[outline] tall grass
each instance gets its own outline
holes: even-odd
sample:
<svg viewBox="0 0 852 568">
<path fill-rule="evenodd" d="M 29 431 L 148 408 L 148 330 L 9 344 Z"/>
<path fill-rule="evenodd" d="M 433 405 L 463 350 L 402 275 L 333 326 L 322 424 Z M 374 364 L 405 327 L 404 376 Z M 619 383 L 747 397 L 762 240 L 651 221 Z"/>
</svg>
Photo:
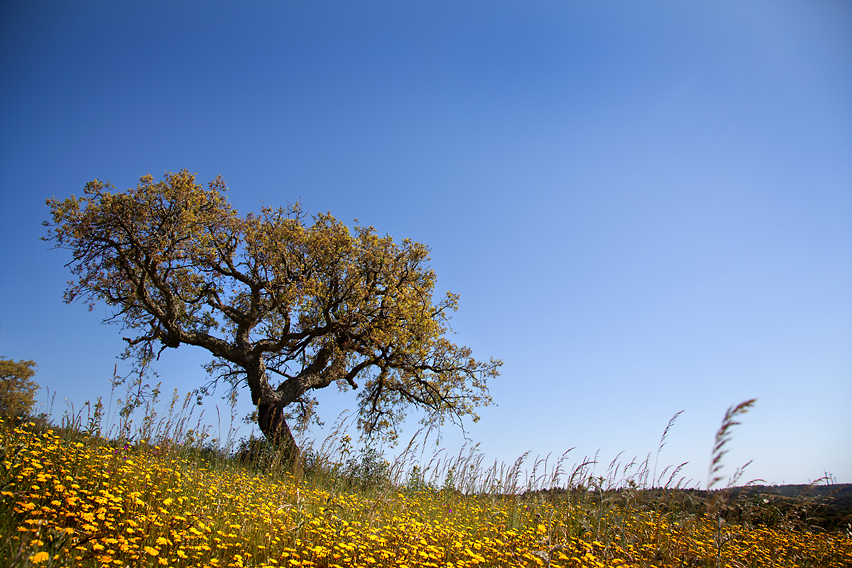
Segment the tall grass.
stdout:
<svg viewBox="0 0 852 568">
<path fill-rule="evenodd" d="M 766 523 L 758 502 L 748 502 L 754 511 L 733 502 L 732 493 L 700 491 L 678 476 L 683 465 L 657 471 L 659 454 L 680 412 L 666 426 L 655 457 L 621 462 L 619 456 L 604 467 L 595 455 L 572 461 L 572 451 L 533 459 L 526 453 L 511 464 L 488 462 L 475 444 L 451 455 L 441 448 L 426 454 L 428 431 L 415 435 L 396 458 L 388 462 L 376 448 L 354 446 L 347 415 L 340 418 L 327 438 L 315 446 L 302 439 L 302 457 L 293 463 L 274 447 L 257 438 L 235 440 L 233 398 L 227 431 L 215 438 L 204 426 L 192 396 L 173 393 L 163 412 L 158 409 L 160 390 L 137 382 L 105 407 L 101 401 L 67 412 L 57 425 L 34 421 L 0 425 L 0 566 L 186 566 L 199 567 L 248 566 L 409 566 L 589 566 L 849 566 L 852 562 L 852 537 L 848 534 L 816 533 L 786 517 Z M 708 489 L 716 484 L 737 418 L 755 402 L 747 401 L 727 411 L 712 451 Z M 736 471 L 729 486 L 742 475 Z"/>
</svg>

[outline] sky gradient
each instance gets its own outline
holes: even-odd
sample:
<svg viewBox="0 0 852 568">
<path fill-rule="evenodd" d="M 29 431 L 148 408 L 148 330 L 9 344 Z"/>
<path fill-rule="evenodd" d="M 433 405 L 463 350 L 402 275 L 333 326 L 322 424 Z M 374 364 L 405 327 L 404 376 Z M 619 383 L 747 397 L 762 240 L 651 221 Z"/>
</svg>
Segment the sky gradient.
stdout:
<svg viewBox="0 0 852 568">
<path fill-rule="evenodd" d="M 490 385 L 495 402 L 466 433 L 490 461 L 571 451 L 571 462 L 599 451 L 601 463 L 654 453 L 670 416 L 684 409 L 660 456 L 660 464 L 686 463 L 686 477 L 704 484 L 714 435 L 728 406 L 756 396 L 757 404 L 735 431 L 725 473 L 753 459 L 745 476 L 773 483 L 805 483 L 830 473 L 840 482 L 852 482 L 852 4 L 840 1 L 706 2 L 214 2 L 35 2 L 0 3 L 0 175 L 0 356 L 38 361 L 37 382 L 76 405 L 109 394 L 109 380 L 123 346 L 119 327 L 100 324 L 107 311 L 62 303 L 69 255 L 45 243 L 46 198 L 80 195 L 88 180 L 109 180 L 120 190 L 135 185 L 141 175 L 189 169 L 204 183 L 219 174 L 227 181 L 229 201 L 242 213 L 301 200 L 304 208 L 430 245 L 440 295 L 449 290 L 462 295 L 451 340 L 472 347 L 475 357 L 504 359 L 502 375 Z M 205 352 L 186 346 L 164 353 L 156 368 L 165 389 L 186 392 L 204 383 Z M 329 388 L 319 394 L 321 415 L 328 424 L 356 399 Z M 442 443 L 452 454 L 465 442 L 459 431 L 447 428 Z M 246 391 L 240 411 L 250 410 Z"/>
</svg>

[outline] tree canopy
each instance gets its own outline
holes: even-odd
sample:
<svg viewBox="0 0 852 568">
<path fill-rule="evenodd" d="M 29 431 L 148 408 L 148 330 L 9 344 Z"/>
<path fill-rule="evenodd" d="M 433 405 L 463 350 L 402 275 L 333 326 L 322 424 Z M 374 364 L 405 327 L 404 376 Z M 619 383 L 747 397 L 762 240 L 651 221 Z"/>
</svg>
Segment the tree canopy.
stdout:
<svg viewBox="0 0 852 568">
<path fill-rule="evenodd" d="M 224 379 L 234 388 L 247 385 L 257 409 L 259 428 L 268 438 L 294 444 L 287 419 L 310 411 L 315 401 L 310 392 L 335 384 L 343 390 L 358 389 L 359 428 L 366 433 L 393 438 L 409 407 L 426 410 L 425 420 L 459 422 L 466 417 L 477 420 L 476 407 L 491 403 L 486 380 L 499 375 L 500 360 L 476 361 L 469 348 L 449 342 L 449 314 L 458 308 L 458 296 L 452 293 L 433 301 L 436 276 L 429 266 L 429 248 L 408 238 L 396 243 L 391 236 L 380 237 L 372 226 L 350 228 L 327 212 L 309 217 L 297 203 L 284 208 L 265 208 L 241 217 L 227 202 L 225 182 L 219 176 L 204 189 L 186 169 L 157 182 L 148 174 L 135 187 L 119 193 L 109 182 L 89 182 L 82 197 L 46 200 L 52 215 L 46 239 L 73 255 L 68 265 L 73 275 L 64 294 L 65 301 L 103 302 L 113 310 L 105 320 L 120 323 L 127 334 L 125 355 L 147 365 L 164 349 L 186 344 L 202 347 L 215 357 L 207 368 L 214 382 Z"/>
<path fill-rule="evenodd" d="M 35 373 L 36 363 L 31 360 L 27 361 L 21 360 L 17 361 L 0 358 L 0 417 L 7 418 L 17 418 L 30 416 L 35 400 L 35 396 L 39 386 L 32 378 Z"/>
</svg>

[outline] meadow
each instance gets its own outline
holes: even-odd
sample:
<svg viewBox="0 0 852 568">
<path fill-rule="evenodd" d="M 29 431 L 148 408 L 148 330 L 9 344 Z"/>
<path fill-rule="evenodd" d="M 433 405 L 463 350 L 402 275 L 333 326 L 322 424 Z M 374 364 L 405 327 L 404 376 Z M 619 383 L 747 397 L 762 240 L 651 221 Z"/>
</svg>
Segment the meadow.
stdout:
<svg viewBox="0 0 852 568">
<path fill-rule="evenodd" d="M 852 566 L 852 536 L 848 530 L 825 531 L 790 513 L 780 514 L 773 501 L 723 490 L 708 492 L 683 487 L 676 468 L 666 468 L 657 476 L 650 458 L 625 464 L 612 461 L 602 474 L 595 475 L 595 458 L 567 467 L 566 456 L 503 464 L 488 466 L 474 449 L 451 456 L 439 451 L 424 460 L 421 443 L 414 439 L 398 459 L 388 463 L 375 449 L 356 449 L 343 424 L 318 448 L 304 447 L 300 459 L 287 464 L 280 452 L 259 440 L 216 440 L 194 419 L 189 395 L 179 404 L 176 392 L 164 417 L 149 402 L 124 406 L 121 422 L 108 433 L 102 431 L 103 407 L 98 403 L 88 408 L 88 416 L 69 414 L 57 425 L 43 420 L 0 422 L 0 565 L 12 567 L 299 567 L 546 567 L 838 567 Z M 717 442 L 730 441 L 731 412 L 717 435 Z M 723 455 L 721 444 L 712 455 L 711 473 Z M 141 406 L 142 417 L 134 427 L 132 409 Z"/>
</svg>

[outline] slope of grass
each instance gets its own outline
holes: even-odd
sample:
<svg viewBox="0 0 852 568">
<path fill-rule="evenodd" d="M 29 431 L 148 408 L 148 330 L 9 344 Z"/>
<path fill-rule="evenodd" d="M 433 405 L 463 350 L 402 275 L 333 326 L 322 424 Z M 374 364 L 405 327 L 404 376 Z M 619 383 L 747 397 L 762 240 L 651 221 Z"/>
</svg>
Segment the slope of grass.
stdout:
<svg viewBox="0 0 852 568">
<path fill-rule="evenodd" d="M 433 464 L 394 470 L 395 464 L 369 462 L 382 473 L 372 478 L 327 456 L 346 456 L 347 437 L 339 439 L 334 451 L 315 455 L 295 469 L 244 466 L 220 452 L 202 450 L 199 444 L 175 444 L 173 439 L 130 442 L 81 433 L 77 428 L 38 428 L 32 423 L 15 426 L 7 422 L 0 425 L 0 566 L 165 566 L 184 567 L 379 566 L 384 567 L 549 566 L 557 567 L 780 566 L 842 567 L 852 565 L 852 539 L 849 534 L 816 533 L 782 524 L 772 526 L 724 522 L 723 507 L 707 506 L 701 512 L 672 500 L 674 493 L 662 492 L 651 501 L 636 487 L 635 475 L 615 490 L 611 479 L 590 476 L 588 468 L 576 467 L 561 491 L 547 490 L 556 476 L 532 475 L 524 492 L 519 489 L 517 468 L 482 470 L 470 458 L 445 461 L 440 480 L 425 481 L 424 474 Z"/>
</svg>

